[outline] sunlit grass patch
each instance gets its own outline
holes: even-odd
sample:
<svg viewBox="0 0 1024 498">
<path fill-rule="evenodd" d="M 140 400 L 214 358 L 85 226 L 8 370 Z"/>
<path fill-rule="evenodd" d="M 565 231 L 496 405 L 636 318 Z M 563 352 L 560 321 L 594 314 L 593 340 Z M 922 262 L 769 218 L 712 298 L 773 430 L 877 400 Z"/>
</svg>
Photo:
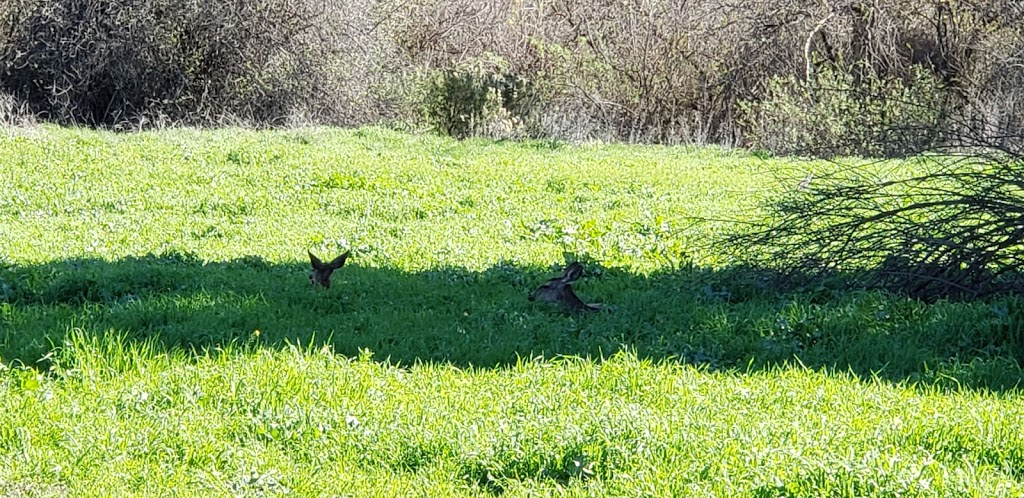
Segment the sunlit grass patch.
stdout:
<svg viewBox="0 0 1024 498">
<path fill-rule="evenodd" d="M 948 394 L 796 368 L 752 372 L 715 373 L 675 363 L 641 361 L 627 353 L 599 362 L 574 359 L 526 360 L 498 369 L 465 369 L 429 364 L 400 367 L 374 361 L 370 355 L 349 359 L 324 349 L 293 346 L 275 350 L 242 345 L 188 359 L 150 344 L 126 343 L 114 337 L 90 338 L 76 332 L 63 354 L 75 361 L 66 368 L 58 366 L 59 378 L 29 377 L 31 371 L 6 371 L 2 404 L 9 429 L 0 432 L 9 482 L 52 482 L 84 494 L 118 494 L 154 491 L 194 494 L 254 493 L 319 495 L 337 493 L 451 493 L 462 495 L 565 493 L 576 496 L 697 493 L 714 496 L 815 496 L 1003 494 L 1020 492 L 1021 440 L 1016 429 L 1022 414 L 1019 399 L 966 393 Z"/>
</svg>

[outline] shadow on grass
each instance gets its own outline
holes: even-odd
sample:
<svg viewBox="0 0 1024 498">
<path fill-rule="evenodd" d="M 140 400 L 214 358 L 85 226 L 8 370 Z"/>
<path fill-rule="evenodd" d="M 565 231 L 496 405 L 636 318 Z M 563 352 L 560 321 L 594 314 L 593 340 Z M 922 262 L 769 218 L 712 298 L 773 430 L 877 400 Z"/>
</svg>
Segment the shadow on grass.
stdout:
<svg viewBox="0 0 1024 498">
<path fill-rule="evenodd" d="M 528 291 L 557 273 L 556 269 L 499 265 L 480 272 L 452 268 L 413 273 L 359 266 L 357 257 L 334 275 L 334 286 L 326 291 L 309 287 L 306 264 L 270 264 L 256 257 L 209 264 L 188 256 L 174 254 L 118 260 L 71 259 L 30 266 L 0 266 L 0 361 L 34 365 L 75 329 L 94 335 L 115 331 L 135 340 L 154 338 L 161 347 L 200 351 L 229 344 L 256 343 L 264 347 L 329 343 L 338 354 L 353 356 L 367 348 L 377 358 L 405 364 L 441 361 L 461 366 L 498 367 L 515 363 L 520 358 L 563 355 L 602 357 L 628 348 L 644 359 L 676 361 L 744 371 L 796 363 L 892 380 L 1003 391 L 1019 384 L 1024 360 L 1024 300 L 1011 297 L 972 303 L 924 303 L 874 292 L 844 291 L 824 285 L 791 292 L 772 290 L 762 272 L 740 269 L 713 271 L 691 268 L 645 276 L 590 265 L 575 289 L 584 300 L 607 303 L 613 310 L 583 315 L 566 315 L 546 304 L 527 302 Z"/>
</svg>

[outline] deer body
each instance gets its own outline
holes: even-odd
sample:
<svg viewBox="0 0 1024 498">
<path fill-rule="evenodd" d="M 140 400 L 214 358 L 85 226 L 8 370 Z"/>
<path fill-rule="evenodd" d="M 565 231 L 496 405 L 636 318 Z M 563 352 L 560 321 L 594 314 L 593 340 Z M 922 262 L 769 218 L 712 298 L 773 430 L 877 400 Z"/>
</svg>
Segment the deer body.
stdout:
<svg viewBox="0 0 1024 498">
<path fill-rule="evenodd" d="M 585 303 L 575 294 L 571 285 L 583 275 L 583 266 L 578 262 L 574 262 L 565 268 L 563 275 L 549 280 L 529 294 L 528 300 L 533 301 L 537 300 L 559 304 L 565 312 L 592 312 L 602 310 L 602 305 L 594 303 Z"/>
</svg>

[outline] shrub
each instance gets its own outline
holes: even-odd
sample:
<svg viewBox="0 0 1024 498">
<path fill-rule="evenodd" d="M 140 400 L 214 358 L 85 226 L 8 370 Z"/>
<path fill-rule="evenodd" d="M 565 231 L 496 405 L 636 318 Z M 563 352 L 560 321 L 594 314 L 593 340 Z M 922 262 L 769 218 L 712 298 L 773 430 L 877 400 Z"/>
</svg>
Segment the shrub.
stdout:
<svg viewBox="0 0 1024 498">
<path fill-rule="evenodd" d="M 823 68 L 812 81 L 799 80 L 793 76 L 778 76 L 771 79 L 765 96 L 761 100 L 741 102 L 739 122 L 744 128 L 750 145 L 778 153 L 807 153 L 814 155 L 898 156 L 924 150 L 931 146 L 947 124 L 943 121 L 949 110 L 948 97 L 933 74 L 920 68 L 914 69 L 908 82 L 898 79 L 884 80 L 871 72 L 858 83 L 853 71 Z"/>
<path fill-rule="evenodd" d="M 288 110 L 310 93 L 303 90 L 308 79 L 301 77 L 310 50 L 301 36 L 313 29 L 312 14 L 303 3 L 284 0 L 231 0 L 223 2 L 192 2 L 181 0 L 158 0 L 151 2 L 122 2 L 114 0 L 67 0 L 45 1 L 20 0 L 6 43 L 0 44 L 0 68 L 4 89 L 28 102 L 32 108 L 54 122 L 111 125 L 158 116 L 184 122 L 209 122 L 227 114 L 260 122 L 272 122 L 286 115 Z"/>
<path fill-rule="evenodd" d="M 839 162 L 833 171 L 818 170 L 797 188 L 779 192 L 768 201 L 763 218 L 728 237 L 723 247 L 730 248 L 735 259 L 750 266 L 779 272 L 779 284 L 802 284 L 837 275 L 845 285 L 884 289 L 928 301 L 947 298 L 972 299 L 997 294 L 1018 294 L 1024 290 L 1024 197 L 1020 180 L 1024 174 L 1024 144 L 1019 139 L 1006 142 L 1007 133 L 999 130 L 970 136 L 959 134 L 963 117 L 954 117 L 953 136 L 939 138 L 942 143 L 958 142 L 955 147 L 936 147 L 919 156 L 898 160 L 886 160 L 873 164 L 861 160 Z"/>
<path fill-rule="evenodd" d="M 454 137 L 463 138 L 473 135 L 483 135 L 499 138 L 513 138 L 525 135 L 526 125 L 532 110 L 534 94 L 529 81 L 507 71 L 505 62 L 495 57 L 487 59 L 473 60 L 449 69 L 435 72 L 432 78 L 427 79 L 422 104 L 423 117 L 435 130 Z"/>
</svg>

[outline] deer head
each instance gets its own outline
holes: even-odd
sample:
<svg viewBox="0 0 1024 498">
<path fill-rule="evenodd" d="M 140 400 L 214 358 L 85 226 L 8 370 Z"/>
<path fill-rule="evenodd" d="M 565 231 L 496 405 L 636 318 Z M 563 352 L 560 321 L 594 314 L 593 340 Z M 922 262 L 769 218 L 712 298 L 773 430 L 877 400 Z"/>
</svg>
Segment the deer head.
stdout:
<svg viewBox="0 0 1024 498">
<path fill-rule="evenodd" d="M 312 266 L 312 270 L 309 277 L 311 283 L 314 287 L 320 286 L 325 289 L 329 289 L 331 285 L 331 276 L 333 272 L 343 266 L 351 251 L 348 251 L 327 263 L 324 263 L 310 251 L 308 251 L 309 258 Z"/>
</svg>

